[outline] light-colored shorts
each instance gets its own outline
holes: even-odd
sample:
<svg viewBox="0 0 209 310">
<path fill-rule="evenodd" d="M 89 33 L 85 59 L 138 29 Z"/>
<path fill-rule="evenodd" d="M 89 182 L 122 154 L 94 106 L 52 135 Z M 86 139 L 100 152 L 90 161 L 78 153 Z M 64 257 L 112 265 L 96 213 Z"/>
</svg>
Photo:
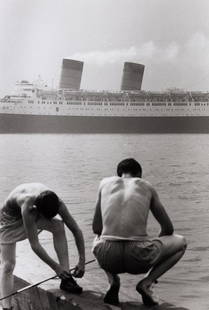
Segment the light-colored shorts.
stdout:
<svg viewBox="0 0 209 310">
<path fill-rule="evenodd" d="M 7 214 L 1 209 L 0 212 L 0 244 L 11 244 L 27 239 L 27 237 L 24 226 L 22 218 L 16 218 Z M 42 222 L 47 221 L 42 219 L 37 221 L 38 233 L 39 233 L 43 230 L 42 226 L 44 226 Z"/>
<path fill-rule="evenodd" d="M 20 218 L 16 218 L 7 214 L 1 209 L 0 212 L 0 244 L 9 244 L 26 239 L 26 235 L 22 219 Z"/>
<path fill-rule="evenodd" d="M 119 240 L 115 241 L 111 240 L 105 240 L 99 237 L 94 243 L 93 252 L 101 268 L 113 274 L 125 273 L 136 274 L 140 274 L 148 272 L 153 266 L 158 259 L 161 253 L 162 248 L 162 244 L 160 240 L 129 241 L 125 240 Z"/>
</svg>

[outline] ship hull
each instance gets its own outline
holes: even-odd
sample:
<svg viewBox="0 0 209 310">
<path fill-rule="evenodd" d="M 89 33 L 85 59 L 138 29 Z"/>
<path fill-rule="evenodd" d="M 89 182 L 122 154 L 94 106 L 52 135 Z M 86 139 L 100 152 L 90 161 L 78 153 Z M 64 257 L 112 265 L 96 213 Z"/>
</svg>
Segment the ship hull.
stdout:
<svg viewBox="0 0 209 310">
<path fill-rule="evenodd" d="M 111 117 L 71 116 L 40 115 L 36 115 L 0 114 L 0 133 L 209 133 L 209 117 L 205 116 L 169 117 Z"/>
</svg>

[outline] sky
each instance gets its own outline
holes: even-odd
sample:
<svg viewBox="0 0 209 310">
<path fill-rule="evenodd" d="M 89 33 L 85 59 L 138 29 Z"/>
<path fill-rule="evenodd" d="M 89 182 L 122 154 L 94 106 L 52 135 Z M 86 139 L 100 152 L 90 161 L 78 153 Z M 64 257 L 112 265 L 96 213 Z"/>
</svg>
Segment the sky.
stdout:
<svg viewBox="0 0 209 310">
<path fill-rule="evenodd" d="M 92 90 L 116 90 L 120 89 L 124 61 L 138 62 L 145 65 L 145 69 L 142 90 L 164 90 L 168 88 L 179 88 L 189 90 L 209 91 L 209 0 L 203 0 L 0 0 L 0 95 L 9 93 L 13 88 L 16 81 L 23 80 L 35 81 L 40 77 L 50 86 L 58 87 L 61 69 L 62 59 L 66 58 L 84 61 L 84 65 L 81 88 Z"/>
</svg>

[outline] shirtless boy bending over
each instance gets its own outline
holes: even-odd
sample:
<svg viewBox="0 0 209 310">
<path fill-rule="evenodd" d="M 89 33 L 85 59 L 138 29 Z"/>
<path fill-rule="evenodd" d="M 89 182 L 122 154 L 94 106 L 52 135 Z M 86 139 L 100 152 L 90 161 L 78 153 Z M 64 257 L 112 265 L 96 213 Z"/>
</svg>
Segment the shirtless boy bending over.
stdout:
<svg viewBox="0 0 209 310">
<path fill-rule="evenodd" d="M 114 305 L 119 305 L 119 300 L 118 296 L 120 287 L 119 273 L 141 274 L 149 272 L 147 276 L 137 284 L 136 289 L 141 296 L 144 304 L 149 306 L 159 304 L 151 289 L 152 284 L 161 276 L 178 262 L 184 254 L 186 247 L 185 237 L 174 234 L 174 229 L 172 223 L 159 199 L 157 192 L 150 183 L 141 178 L 142 174 L 142 170 L 140 164 L 135 160 L 131 158 L 122 161 L 118 164 L 117 171 L 118 176 L 109 177 L 102 180 L 100 184 L 97 202 L 93 222 L 93 231 L 97 236 L 94 241 L 93 252 L 97 259 L 100 266 L 106 272 L 110 286 L 104 298 L 104 302 Z M 147 217 L 150 210 L 161 227 L 161 231 L 158 237 L 154 238 L 150 238 L 147 234 Z"/>
<path fill-rule="evenodd" d="M 1 262 L 1 275 L 0 282 L 1 297 L 6 296 L 13 292 L 13 272 L 15 264 L 15 258 L 16 242 L 28 238 L 32 249 L 40 258 L 44 262 L 50 266 L 61 279 L 60 288 L 69 292 L 80 294 L 82 289 L 72 277 L 69 271 L 69 262 L 67 242 L 65 233 L 64 224 L 66 224 L 67 228 L 71 231 L 74 236 L 79 256 L 79 260 L 75 270 L 74 276 L 82 277 L 85 270 L 85 255 L 83 234 L 62 200 L 56 194 L 43 184 L 37 183 L 28 183 L 20 185 L 13 190 L 9 195 L 0 211 L 0 240 Z M 38 236 L 39 230 L 46 230 L 52 233 L 53 237 L 53 242 L 56 253 L 58 257 L 59 264 L 51 258 L 40 244 Z M 8 298 L 3 301 L 3 309 L 12 309 L 11 300 Z M 54 218 L 58 214 L 62 220 Z"/>
</svg>

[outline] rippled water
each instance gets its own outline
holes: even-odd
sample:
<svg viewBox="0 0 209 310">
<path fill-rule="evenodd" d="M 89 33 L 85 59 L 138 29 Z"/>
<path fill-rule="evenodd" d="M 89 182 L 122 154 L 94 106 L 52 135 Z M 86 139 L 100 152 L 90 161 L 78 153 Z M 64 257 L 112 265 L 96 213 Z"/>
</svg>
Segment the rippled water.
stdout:
<svg viewBox="0 0 209 310">
<path fill-rule="evenodd" d="M 87 246 L 87 257 L 92 258 L 90 250 L 93 237 L 91 230 L 91 223 L 99 180 L 103 177 L 113 175 L 118 161 L 126 157 L 135 157 L 143 166 L 143 176 L 153 184 L 159 193 L 161 199 L 173 221 L 177 233 L 185 235 L 188 241 L 188 249 L 182 261 L 172 270 L 163 277 L 159 286 L 160 294 L 166 289 L 170 301 L 186 306 L 188 305 L 188 300 L 193 300 L 194 306 L 198 301 L 208 304 L 207 289 L 209 278 L 209 214 L 208 210 L 209 194 L 209 178 L 208 174 L 209 150 L 209 135 L 139 135 L 102 135 L 98 134 L 80 135 L 65 134 L 61 135 L 0 135 L 0 200 L 3 202 L 7 195 L 16 185 L 26 182 L 41 182 L 51 187 L 66 203 L 71 213 L 79 223 L 85 234 Z M 124 287 L 131 292 L 131 288 L 137 281 L 136 277 L 132 277 L 126 282 L 128 276 L 124 276 Z M 151 234 L 156 234 L 160 229 L 151 217 L 149 230 Z M 69 243 L 73 252 L 75 251 L 72 239 L 69 234 Z M 96 270 L 95 277 L 101 273 Z M 175 286 L 175 295 L 171 293 Z M 180 290 L 176 289 L 177 284 Z"/>
</svg>

